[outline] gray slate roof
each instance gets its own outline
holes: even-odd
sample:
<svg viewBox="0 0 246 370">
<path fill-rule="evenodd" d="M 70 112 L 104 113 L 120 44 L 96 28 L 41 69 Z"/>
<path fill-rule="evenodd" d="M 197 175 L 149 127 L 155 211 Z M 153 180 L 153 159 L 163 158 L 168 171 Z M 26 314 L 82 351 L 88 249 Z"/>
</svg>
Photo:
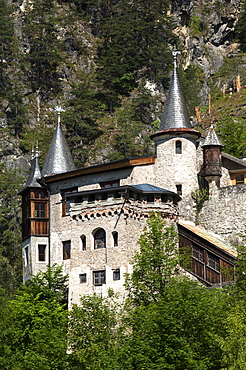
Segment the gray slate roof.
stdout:
<svg viewBox="0 0 246 370">
<path fill-rule="evenodd" d="M 63 132 L 60 123 L 58 123 L 57 127 L 52 140 L 44 166 L 42 170 L 42 175 L 45 176 L 54 175 L 71 171 L 75 169 L 75 165 Z"/>
<path fill-rule="evenodd" d="M 172 77 L 169 92 L 164 108 L 164 113 L 160 117 L 161 120 L 160 131 L 175 128 L 187 128 L 192 129 L 190 122 L 184 98 L 179 80 L 177 70 L 175 66 Z"/>
<path fill-rule="evenodd" d="M 218 146 L 223 147 L 223 145 L 222 143 L 218 137 L 216 133 L 213 125 L 211 125 L 207 134 L 204 142 L 202 146 Z"/>
<path fill-rule="evenodd" d="M 32 158 L 31 165 L 31 169 L 29 177 L 26 183 L 25 188 L 30 187 L 41 187 L 41 185 L 36 181 L 39 179 L 41 179 L 41 173 L 38 160 L 38 156 L 36 154 L 36 156 Z"/>
</svg>

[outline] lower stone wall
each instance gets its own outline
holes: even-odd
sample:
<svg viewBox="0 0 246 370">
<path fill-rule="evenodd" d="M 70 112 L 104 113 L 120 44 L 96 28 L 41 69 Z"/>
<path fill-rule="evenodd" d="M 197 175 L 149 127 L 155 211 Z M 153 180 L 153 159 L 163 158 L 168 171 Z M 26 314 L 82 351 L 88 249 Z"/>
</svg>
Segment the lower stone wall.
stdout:
<svg viewBox="0 0 246 370">
<path fill-rule="evenodd" d="M 210 231 L 222 236 L 225 241 L 233 245 L 241 245 L 244 239 L 239 235 L 245 233 L 246 219 L 246 184 L 240 184 L 240 185 L 224 187 L 219 189 L 211 194 L 209 200 L 205 202 L 203 207 L 199 214 L 198 219 L 199 225 Z"/>
</svg>

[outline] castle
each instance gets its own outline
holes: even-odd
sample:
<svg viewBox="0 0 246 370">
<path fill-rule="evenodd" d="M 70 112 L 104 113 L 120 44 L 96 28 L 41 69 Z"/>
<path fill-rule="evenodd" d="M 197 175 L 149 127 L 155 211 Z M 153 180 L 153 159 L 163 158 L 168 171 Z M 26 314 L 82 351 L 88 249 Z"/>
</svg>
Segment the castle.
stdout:
<svg viewBox="0 0 246 370">
<path fill-rule="evenodd" d="M 63 264 L 65 273 L 69 274 L 69 303 L 78 303 L 80 295 L 96 293 L 105 296 L 109 287 L 125 297 L 124 274 L 131 271 L 131 260 L 138 245 L 138 240 L 149 217 L 152 212 L 159 212 L 168 223 L 174 223 L 178 229 L 180 246 L 189 246 L 191 254 L 191 273 L 209 286 L 226 282 L 231 278 L 224 270 L 233 267 L 236 257 L 236 248 L 232 245 L 240 241 L 239 233 L 243 233 L 246 219 L 245 203 L 246 197 L 246 161 L 221 152 L 223 146 L 216 133 L 214 127 L 210 127 L 205 139 L 191 126 L 180 84 L 176 66 L 176 53 L 174 52 L 174 68 L 168 96 L 161 119 L 159 131 L 150 136 L 155 144 L 155 155 L 125 159 L 84 168 L 76 169 L 58 119 L 58 124 L 42 172 L 39 170 L 38 153 L 33 156 L 30 175 L 22 192 L 22 227 L 24 270 L 24 281 L 28 280 L 32 274 L 45 270 L 47 265 Z M 201 199 L 200 194 L 208 194 L 208 199 Z"/>
</svg>

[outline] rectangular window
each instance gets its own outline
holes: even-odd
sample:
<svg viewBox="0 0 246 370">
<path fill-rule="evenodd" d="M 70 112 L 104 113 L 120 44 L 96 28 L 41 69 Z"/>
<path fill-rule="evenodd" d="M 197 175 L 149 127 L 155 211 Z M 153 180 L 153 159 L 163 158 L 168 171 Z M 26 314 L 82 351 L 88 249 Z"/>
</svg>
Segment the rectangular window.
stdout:
<svg viewBox="0 0 246 370">
<path fill-rule="evenodd" d="M 37 218 L 45 218 L 46 216 L 46 203 L 35 203 L 35 213 L 34 217 Z"/>
<path fill-rule="evenodd" d="M 38 261 L 40 262 L 44 262 L 46 259 L 46 245 L 43 245 L 39 244 L 38 247 Z"/>
<path fill-rule="evenodd" d="M 86 283 L 86 273 L 81 274 L 79 275 L 80 283 Z"/>
<path fill-rule="evenodd" d="M 120 269 L 115 269 L 113 272 L 113 280 L 115 281 L 116 280 L 120 280 Z"/>
<path fill-rule="evenodd" d="M 213 254 L 209 253 L 208 254 L 208 266 L 219 272 L 220 270 L 220 262 L 218 257 Z"/>
<path fill-rule="evenodd" d="M 24 253 L 25 261 L 25 265 L 28 265 L 29 263 L 29 250 L 28 246 L 24 248 Z"/>
<path fill-rule="evenodd" d="M 105 270 L 101 270 L 103 271 L 94 271 L 93 274 L 93 279 L 94 285 L 101 285 L 106 283 L 105 272 Z"/>
<path fill-rule="evenodd" d="M 71 242 L 71 240 L 67 241 L 64 241 L 62 242 L 63 246 L 63 260 L 68 259 L 70 259 Z"/>
<path fill-rule="evenodd" d="M 204 252 L 202 248 L 196 245 L 192 245 L 192 257 L 193 257 L 200 261 L 200 262 L 204 262 Z"/>
</svg>

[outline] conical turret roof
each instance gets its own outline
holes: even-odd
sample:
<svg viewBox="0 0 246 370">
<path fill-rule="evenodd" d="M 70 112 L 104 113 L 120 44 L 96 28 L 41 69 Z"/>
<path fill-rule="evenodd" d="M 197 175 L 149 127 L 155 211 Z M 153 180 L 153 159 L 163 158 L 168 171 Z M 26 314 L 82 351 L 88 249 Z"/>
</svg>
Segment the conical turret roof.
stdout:
<svg viewBox="0 0 246 370">
<path fill-rule="evenodd" d="M 59 121 L 53 137 L 44 166 L 42 170 L 42 175 L 45 176 L 53 175 L 67 172 L 75 170 L 74 162 L 67 143 Z"/>
<path fill-rule="evenodd" d="M 218 146 L 223 147 L 223 145 L 219 138 L 218 137 L 215 131 L 214 125 L 211 125 L 209 129 L 204 142 L 202 146 Z"/>
<path fill-rule="evenodd" d="M 41 187 L 40 183 L 36 180 L 41 179 L 41 173 L 39 165 L 38 156 L 38 150 L 36 150 L 36 154 L 32 157 L 31 164 L 31 169 L 29 177 L 26 183 L 25 188 L 30 187 Z"/>
<path fill-rule="evenodd" d="M 164 108 L 164 112 L 161 117 L 160 131 L 170 129 L 181 129 L 185 128 L 192 129 L 190 122 L 184 98 L 179 80 L 177 70 L 175 62 L 173 74 L 171 80 L 169 92 Z"/>
</svg>

